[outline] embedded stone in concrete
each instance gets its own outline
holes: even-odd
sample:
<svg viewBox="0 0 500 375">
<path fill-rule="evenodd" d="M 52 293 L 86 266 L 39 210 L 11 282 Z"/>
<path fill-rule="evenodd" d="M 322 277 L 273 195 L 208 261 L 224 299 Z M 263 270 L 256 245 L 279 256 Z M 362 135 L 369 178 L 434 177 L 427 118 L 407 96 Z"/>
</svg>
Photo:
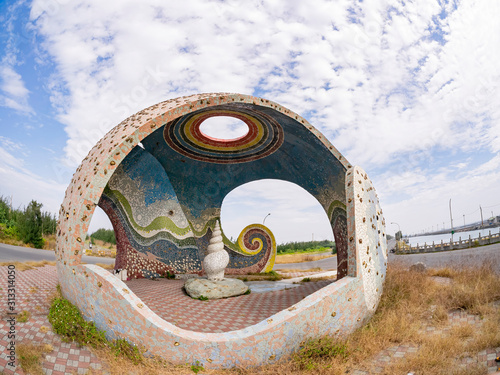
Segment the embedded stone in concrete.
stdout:
<svg viewBox="0 0 500 375">
<path fill-rule="evenodd" d="M 209 299 L 218 299 L 231 297 L 245 294 L 248 290 L 248 286 L 242 281 L 238 279 L 226 279 L 213 281 L 207 279 L 202 278 L 198 279 L 189 279 L 185 282 L 184 287 L 187 294 L 196 299 L 202 297 Z"/>
</svg>

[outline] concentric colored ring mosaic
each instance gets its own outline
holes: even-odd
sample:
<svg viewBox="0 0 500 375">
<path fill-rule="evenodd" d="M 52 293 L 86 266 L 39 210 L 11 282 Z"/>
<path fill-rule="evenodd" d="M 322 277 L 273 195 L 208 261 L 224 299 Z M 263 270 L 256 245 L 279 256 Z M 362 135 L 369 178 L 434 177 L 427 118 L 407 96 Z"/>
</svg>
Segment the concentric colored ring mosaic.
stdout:
<svg viewBox="0 0 500 375">
<path fill-rule="evenodd" d="M 189 158 L 206 162 L 225 164 L 242 163 L 261 159 L 273 153 L 282 145 L 284 138 L 283 130 L 276 120 L 260 111 L 246 108 L 239 108 L 223 106 L 219 106 L 195 112 L 171 121 L 165 125 L 164 138 L 167 144 L 177 152 Z M 200 125 L 209 118 L 218 116 L 232 117 L 242 121 L 247 125 L 249 130 L 246 135 L 232 140 L 222 140 L 206 136 L 200 129 Z"/>
</svg>

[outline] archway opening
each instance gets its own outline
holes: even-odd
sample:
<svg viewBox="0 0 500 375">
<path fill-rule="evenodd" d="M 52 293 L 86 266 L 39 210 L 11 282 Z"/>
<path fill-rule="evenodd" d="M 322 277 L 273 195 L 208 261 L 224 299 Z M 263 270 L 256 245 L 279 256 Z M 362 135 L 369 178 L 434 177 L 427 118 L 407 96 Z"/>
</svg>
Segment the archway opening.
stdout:
<svg viewBox="0 0 500 375">
<path fill-rule="evenodd" d="M 248 134 L 249 130 L 248 125 L 242 121 L 238 119 L 232 117 L 224 116 L 215 116 L 207 119 L 203 121 L 200 125 L 200 130 L 202 134 L 208 137 L 222 140 L 229 141 L 237 139 L 243 137 Z"/>
<path fill-rule="evenodd" d="M 224 199 L 221 208 L 221 225 L 225 235 L 235 242 L 243 228 L 250 224 L 257 223 L 266 225 L 273 233 L 277 242 L 278 250 L 286 248 L 280 245 L 290 245 L 289 248 L 298 243 L 305 244 L 310 243 L 311 248 L 326 240 L 330 244 L 334 242 L 334 235 L 326 213 L 320 203 L 309 193 L 301 187 L 293 183 L 281 180 L 269 179 L 264 179 L 243 184 L 230 192 Z M 328 268 L 336 269 L 336 260 L 333 266 Z"/>
<path fill-rule="evenodd" d="M 88 263 L 99 263 L 114 266 L 117 249 L 116 238 L 113 226 L 107 214 L 97 205 L 90 223 L 84 243 L 84 251 L 82 261 Z M 102 259 L 92 258 L 87 258 L 87 256 L 103 258 Z"/>
</svg>

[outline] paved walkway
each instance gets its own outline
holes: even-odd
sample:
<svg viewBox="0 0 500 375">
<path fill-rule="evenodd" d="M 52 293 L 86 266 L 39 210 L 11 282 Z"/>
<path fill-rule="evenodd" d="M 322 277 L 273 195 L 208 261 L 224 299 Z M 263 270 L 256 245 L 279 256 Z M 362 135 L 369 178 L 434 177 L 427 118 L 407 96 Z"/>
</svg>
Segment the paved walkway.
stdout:
<svg viewBox="0 0 500 375">
<path fill-rule="evenodd" d="M 45 358 L 43 365 L 46 374 L 84 374 L 90 369 L 98 370 L 102 368 L 102 362 L 86 348 L 79 348 L 75 342 L 69 343 L 63 343 L 58 335 L 54 334 L 47 317 L 50 306 L 50 300 L 56 290 L 57 276 L 55 266 L 46 266 L 30 270 L 22 271 L 16 270 L 15 279 L 16 294 L 15 292 L 16 311 L 18 314 L 24 311 L 28 311 L 30 316 L 27 322 L 17 322 L 15 329 L 16 339 L 16 351 L 21 345 L 34 344 L 49 344 L 53 349 Z M 23 369 L 9 366 L 7 357 L 10 340 L 8 336 L 10 326 L 7 322 L 7 290 L 9 286 L 7 282 L 7 267 L 0 267 L 0 309 L 2 316 L 0 323 L 0 370 L 5 374 L 24 374 Z"/>
<path fill-rule="evenodd" d="M 271 315 L 296 303 L 309 294 L 333 281 L 327 280 L 306 283 L 290 289 L 264 293 L 254 293 L 229 299 L 210 301 L 194 300 L 185 295 L 182 289 L 183 280 L 170 280 L 162 279 L 155 281 L 141 279 L 129 281 L 128 285 L 155 312 L 179 327 L 202 332 L 224 332 L 239 329 L 260 322 Z M 47 266 L 16 273 L 16 312 L 29 311 L 30 317 L 26 323 L 16 322 L 16 350 L 27 344 L 49 344 L 52 350 L 45 355 L 43 362 L 44 373 L 51 375 L 74 374 L 86 374 L 91 368 L 93 374 L 105 373 L 106 364 L 101 362 L 88 348 L 81 348 L 75 343 L 63 343 L 59 337 L 53 333 L 47 318 L 50 298 L 55 291 L 57 283 L 57 274 L 54 266 Z M 7 312 L 7 267 L 0 267 L 0 309 L 2 316 L 0 323 L 0 373 L 9 374 L 25 374 L 21 368 L 9 366 L 7 357 L 9 341 L 8 334 L 9 329 Z M 357 370 L 353 373 L 359 375 L 376 374 L 382 372 L 384 367 L 395 358 L 400 358 L 419 349 L 417 346 L 401 345 L 383 351 L 372 360 L 369 371 Z M 475 358 L 463 359 L 469 362 L 479 361 L 488 367 L 488 373 L 496 372 L 495 357 L 500 355 L 500 347 L 482 352 Z M 450 321 L 456 324 L 466 321 L 472 324 L 482 324 L 478 317 L 461 312 L 450 312 Z M 441 333 L 430 327 L 429 334 Z"/>
</svg>

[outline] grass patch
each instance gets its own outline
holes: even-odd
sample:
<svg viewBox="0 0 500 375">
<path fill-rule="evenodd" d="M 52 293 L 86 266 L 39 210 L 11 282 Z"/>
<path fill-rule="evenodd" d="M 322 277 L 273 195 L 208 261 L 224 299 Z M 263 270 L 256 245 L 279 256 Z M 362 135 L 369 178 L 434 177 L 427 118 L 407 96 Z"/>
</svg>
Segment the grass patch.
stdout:
<svg viewBox="0 0 500 375">
<path fill-rule="evenodd" d="M 281 273 L 296 273 L 315 272 L 323 272 L 325 271 L 321 268 L 317 267 L 316 268 L 304 269 L 283 269 L 277 270 Z"/>
<path fill-rule="evenodd" d="M 31 316 L 30 312 L 25 310 L 24 310 L 18 314 L 17 317 L 17 322 L 24 323 L 28 321 Z"/>
<path fill-rule="evenodd" d="M 108 341 L 105 336 L 105 332 L 98 329 L 93 322 L 89 322 L 84 319 L 77 307 L 73 305 L 67 300 L 60 295 L 60 288 L 58 288 L 59 295 L 55 297 L 52 303 L 48 317 L 49 321 L 52 325 L 54 332 L 62 336 L 63 341 L 69 342 L 74 341 L 83 346 L 89 346 L 95 348 L 106 349 L 115 354 L 116 357 L 123 356 L 135 364 L 142 362 L 143 358 L 143 350 L 123 339 L 117 339 L 112 341 Z"/>
<path fill-rule="evenodd" d="M 38 344 L 36 345 L 31 343 L 27 344 L 23 343 L 19 343 L 17 346 L 17 357 L 19 365 L 23 369 L 26 374 L 39 375 L 44 374 L 42 367 L 43 360 L 42 356 L 47 353 L 53 351 L 53 347 L 48 344 Z"/>
<path fill-rule="evenodd" d="M 349 354 L 347 345 L 329 337 L 322 337 L 322 338 L 306 342 L 292 358 L 296 365 L 302 370 L 324 369 L 328 369 L 332 367 L 329 363 L 332 358 L 335 358 L 342 362 L 347 360 Z"/>
<path fill-rule="evenodd" d="M 99 266 L 104 269 L 110 270 L 114 269 L 114 264 L 97 263 L 95 265 Z"/>
<path fill-rule="evenodd" d="M 332 254 L 318 255 L 299 253 L 299 254 L 295 253 L 293 254 L 289 254 L 277 255 L 275 260 L 275 264 L 279 264 L 298 263 L 307 262 L 324 259 L 337 256 Z"/>
<path fill-rule="evenodd" d="M 42 267 L 48 265 L 53 266 L 57 265 L 55 261 L 50 261 L 44 260 L 42 261 L 38 261 L 16 262 L 0 262 L 0 266 L 5 266 L 14 265 L 17 271 L 23 271 L 33 269 L 38 267 Z"/>
<path fill-rule="evenodd" d="M 278 281 L 283 279 L 290 278 L 282 275 L 273 270 L 272 271 L 265 273 L 267 272 L 261 273 L 250 273 L 244 276 L 238 276 L 237 278 L 243 281 Z"/>
</svg>

